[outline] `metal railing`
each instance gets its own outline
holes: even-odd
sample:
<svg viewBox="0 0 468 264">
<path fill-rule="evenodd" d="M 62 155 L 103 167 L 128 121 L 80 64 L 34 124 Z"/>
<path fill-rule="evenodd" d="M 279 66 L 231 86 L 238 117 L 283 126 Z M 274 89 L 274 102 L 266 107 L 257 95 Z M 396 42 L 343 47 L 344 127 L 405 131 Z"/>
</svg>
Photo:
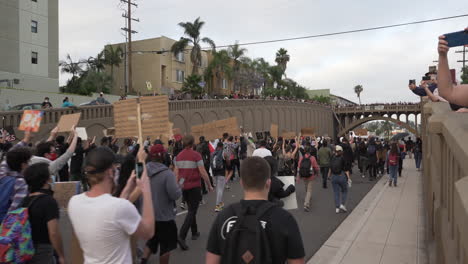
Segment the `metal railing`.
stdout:
<svg viewBox="0 0 468 264">
<path fill-rule="evenodd" d="M 424 166 L 423 173 L 423 186 L 427 219 L 429 251 L 432 255 L 430 262 L 435 264 L 460 264 L 468 263 L 468 141 L 468 115 L 451 112 L 449 105 L 445 103 L 437 103 L 427 102 L 423 108 L 423 162 Z"/>
<path fill-rule="evenodd" d="M 421 110 L 421 105 L 419 104 L 412 104 L 404 105 L 406 104 L 398 105 L 387 105 L 383 104 L 381 105 L 360 105 L 354 106 L 338 107 L 334 107 L 333 109 L 335 113 L 340 114 L 352 113 L 375 112 L 420 112 Z"/>
</svg>

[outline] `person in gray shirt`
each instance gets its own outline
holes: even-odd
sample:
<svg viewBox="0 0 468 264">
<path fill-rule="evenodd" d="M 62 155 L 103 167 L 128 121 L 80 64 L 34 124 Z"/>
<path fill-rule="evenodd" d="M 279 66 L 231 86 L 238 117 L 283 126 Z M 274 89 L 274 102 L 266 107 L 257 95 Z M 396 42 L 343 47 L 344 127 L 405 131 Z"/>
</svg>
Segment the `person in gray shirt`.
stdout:
<svg viewBox="0 0 468 264">
<path fill-rule="evenodd" d="M 175 222 L 176 212 L 176 201 L 182 196 L 182 190 L 176 181 L 176 177 L 170 169 L 163 164 L 166 156 L 166 151 L 161 144 L 156 144 L 150 147 L 148 158 L 147 169 L 150 180 L 157 230 L 153 238 L 147 242 L 141 262 L 143 264 L 148 262 L 149 257 L 153 254 L 157 253 L 159 247 L 160 263 L 164 264 L 169 262 L 170 252 L 177 248 L 177 227 Z"/>
</svg>

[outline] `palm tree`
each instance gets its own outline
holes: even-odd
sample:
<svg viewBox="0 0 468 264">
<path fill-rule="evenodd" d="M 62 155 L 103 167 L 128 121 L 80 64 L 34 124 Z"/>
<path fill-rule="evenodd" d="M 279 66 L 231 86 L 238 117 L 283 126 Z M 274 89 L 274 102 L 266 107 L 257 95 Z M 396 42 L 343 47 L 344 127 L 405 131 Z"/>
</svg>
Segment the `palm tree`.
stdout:
<svg viewBox="0 0 468 264">
<path fill-rule="evenodd" d="M 359 104 L 361 105 L 361 100 L 360 95 L 363 91 L 363 86 L 361 85 L 356 85 L 354 88 L 354 92 L 356 93 L 359 100 Z"/>
<path fill-rule="evenodd" d="M 86 64 L 87 68 L 87 70 L 94 70 L 98 72 L 100 72 L 105 69 L 105 62 L 104 55 L 104 51 L 102 51 L 95 57 L 90 56 L 88 59 L 82 60 L 81 61 L 82 64 Z"/>
<path fill-rule="evenodd" d="M 227 50 L 222 50 L 218 52 L 213 50 L 213 57 L 210 63 L 206 69 L 204 75 L 205 79 L 213 91 L 215 87 L 217 88 L 222 87 L 222 82 L 224 78 L 231 78 L 232 76 L 231 58 L 230 57 Z M 215 76 L 218 81 L 218 87 L 213 82 Z"/>
<path fill-rule="evenodd" d="M 211 46 L 214 51 L 215 45 L 214 41 L 209 38 L 205 37 L 200 39 L 200 32 L 205 22 L 200 20 L 199 16 L 193 23 L 189 22 L 182 22 L 177 24 L 184 29 L 184 35 L 188 36 L 188 38 L 184 37 L 181 37 L 180 40 L 174 43 L 171 48 L 171 52 L 175 55 L 185 50 L 190 43 L 193 47 L 191 50 L 190 58 L 193 65 L 192 74 L 198 74 L 198 69 L 201 64 L 202 59 L 200 41 L 206 43 Z"/>
<path fill-rule="evenodd" d="M 104 64 L 110 66 L 111 68 L 111 77 L 113 81 L 114 67 L 114 66 L 119 67 L 119 66 L 122 62 L 122 57 L 123 51 L 120 45 L 116 48 L 113 47 L 115 46 L 109 45 L 104 49 Z"/>
<path fill-rule="evenodd" d="M 248 49 L 242 48 L 239 45 L 237 41 L 234 45 L 229 47 L 228 51 L 229 55 L 232 59 L 234 64 L 233 69 L 235 90 L 237 91 L 239 87 L 239 74 L 241 66 L 244 62 L 240 62 L 244 57 L 244 56 Z"/>
<path fill-rule="evenodd" d="M 289 55 L 287 50 L 283 48 L 282 48 L 277 51 L 275 61 L 282 71 L 285 76 L 286 76 L 285 71 L 286 73 L 287 64 L 290 60 L 290 55 Z"/>
<path fill-rule="evenodd" d="M 59 62 L 59 67 L 61 67 L 61 72 L 63 73 L 67 73 L 72 74 L 72 80 L 76 79 L 79 74 L 83 72 L 83 70 L 81 66 L 79 65 L 83 62 L 78 61 L 78 62 L 73 61 L 70 55 L 71 54 L 67 54 L 66 60 L 63 60 Z"/>
</svg>

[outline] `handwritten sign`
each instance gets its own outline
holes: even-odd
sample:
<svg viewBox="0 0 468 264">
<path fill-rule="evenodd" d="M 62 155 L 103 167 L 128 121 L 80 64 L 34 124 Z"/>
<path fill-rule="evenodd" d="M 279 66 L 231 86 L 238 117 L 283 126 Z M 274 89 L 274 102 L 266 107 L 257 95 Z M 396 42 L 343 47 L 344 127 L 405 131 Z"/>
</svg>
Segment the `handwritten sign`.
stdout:
<svg viewBox="0 0 468 264">
<path fill-rule="evenodd" d="M 288 210 L 298 209 L 298 204 L 297 202 L 296 191 L 288 196 L 282 199 L 284 203 L 283 209 Z M 290 185 L 295 185 L 295 177 L 293 176 L 278 176 L 277 178 L 281 180 L 284 184 L 283 188 L 286 190 L 289 186 Z"/>
<path fill-rule="evenodd" d="M 57 126 L 58 128 L 58 132 L 70 132 L 75 125 L 75 128 L 78 124 L 81 116 L 81 113 L 74 113 L 76 114 L 63 115 L 61 116 Z"/>
<path fill-rule="evenodd" d="M 197 139 L 201 136 L 204 136 L 208 140 L 213 140 L 217 139 L 221 137 L 223 133 L 227 133 L 232 136 L 240 136 L 241 132 L 237 122 L 237 117 L 233 117 L 227 119 L 219 120 L 208 123 L 197 125 L 191 127 L 191 135 Z"/>
<path fill-rule="evenodd" d="M 56 182 L 54 186 L 54 197 L 57 201 L 58 204 L 60 208 L 66 208 L 68 207 L 68 203 L 72 196 L 73 196 L 80 193 L 81 191 L 81 186 L 79 181 L 76 181 L 72 182 Z"/>
<path fill-rule="evenodd" d="M 79 137 L 83 140 L 87 140 L 88 138 L 87 132 L 85 127 L 76 127 L 76 132 L 78 136 Z"/>
<path fill-rule="evenodd" d="M 4 141 L 5 140 L 8 142 L 12 142 L 17 140 L 16 135 L 15 135 L 13 127 L 9 126 L 11 127 L 0 128 L 0 136 L 4 137 Z"/>
<path fill-rule="evenodd" d="M 283 139 L 294 139 L 296 137 L 296 133 L 294 132 L 283 132 L 282 135 Z"/>
<path fill-rule="evenodd" d="M 139 133 L 138 127 L 137 112 L 137 99 L 128 99 L 126 100 L 118 101 L 114 103 L 114 117 L 115 135 L 117 138 L 138 137 Z"/>
<path fill-rule="evenodd" d="M 302 128 L 301 131 L 301 135 L 303 136 L 307 136 L 311 137 L 315 136 L 315 128 Z"/>
<path fill-rule="evenodd" d="M 39 110 L 24 110 L 23 115 L 20 123 L 19 130 L 24 131 L 38 132 L 40 127 L 41 121 L 43 117 L 44 112 Z"/>
<path fill-rule="evenodd" d="M 169 126 L 169 112 L 168 97 L 164 95 L 162 96 L 156 96 L 140 97 L 141 112 L 142 124 L 142 133 L 144 137 L 149 136 L 153 137 L 168 136 Z"/>
<path fill-rule="evenodd" d="M 271 124 L 270 129 L 270 133 L 273 138 L 277 139 L 279 135 L 279 131 L 278 126 L 277 124 Z"/>
</svg>

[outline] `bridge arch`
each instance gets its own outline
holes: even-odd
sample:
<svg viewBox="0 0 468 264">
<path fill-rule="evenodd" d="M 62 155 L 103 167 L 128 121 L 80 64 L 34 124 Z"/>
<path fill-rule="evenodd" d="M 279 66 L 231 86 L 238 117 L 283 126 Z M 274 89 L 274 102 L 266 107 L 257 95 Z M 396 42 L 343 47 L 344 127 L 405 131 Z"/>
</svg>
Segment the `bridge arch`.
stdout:
<svg viewBox="0 0 468 264">
<path fill-rule="evenodd" d="M 406 123 L 390 117 L 380 116 L 374 115 L 376 116 L 372 116 L 366 117 L 356 120 L 347 126 L 338 133 L 338 136 L 344 136 L 347 132 L 352 130 L 361 125 L 370 121 L 387 121 L 392 122 L 399 125 L 400 126 L 405 128 L 412 133 L 417 136 L 419 135 L 416 129 L 412 127 L 408 124 Z"/>
</svg>

